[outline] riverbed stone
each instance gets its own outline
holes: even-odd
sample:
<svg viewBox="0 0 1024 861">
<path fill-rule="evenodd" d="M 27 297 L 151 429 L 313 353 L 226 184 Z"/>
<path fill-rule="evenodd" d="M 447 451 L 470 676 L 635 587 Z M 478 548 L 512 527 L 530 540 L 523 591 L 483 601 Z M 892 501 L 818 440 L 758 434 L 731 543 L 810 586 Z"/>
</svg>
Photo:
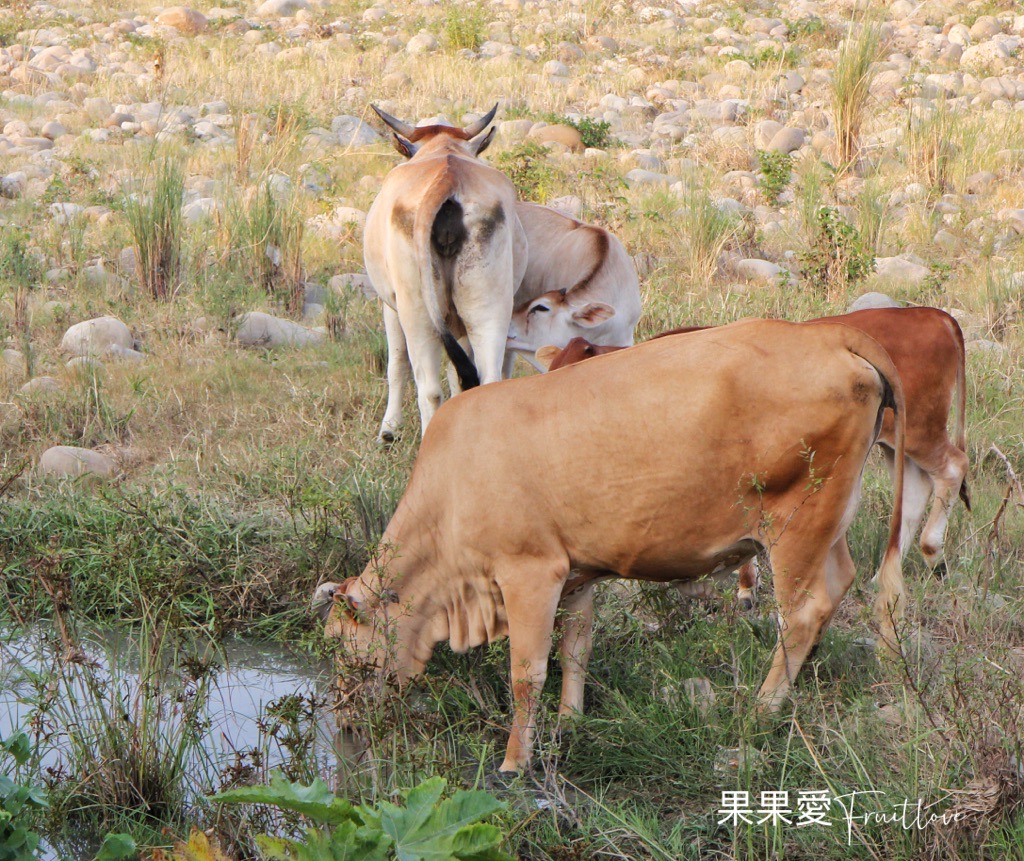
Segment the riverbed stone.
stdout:
<svg viewBox="0 0 1024 861">
<path fill-rule="evenodd" d="M 848 312 L 853 312 L 862 310 L 888 308 L 898 308 L 903 306 L 901 304 L 887 295 L 879 292 L 868 292 L 859 296 L 852 302 L 848 308 Z"/>
<path fill-rule="evenodd" d="M 61 341 L 60 348 L 61 352 L 79 356 L 102 355 L 110 352 L 110 348 L 116 346 L 127 349 L 134 349 L 134 339 L 128 327 L 120 320 L 111 316 L 104 316 L 75 324 L 66 331 Z"/>
<path fill-rule="evenodd" d="M 236 335 L 238 343 L 246 347 L 273 349 L 289 347 L 302 347 L 315 344 L 324 340 L 324 334 L 285 319 L 278 318 L 263 312 L 249 312 L 243 318 Z"/>
<path fill-rule="evenodd" d="M 208 25 L 207 18 L 201 13 L 186 6 L 174 6 L 164 10 L 155 19 L 157 24 L 171 27 L 186 35 L 196 35 L 206 30 Z"/>
<path fill-rule="evenodd" d="M 90 476 L 102 479 L 112 478 L 116 472 L 116 464 L 112 457 L 94 450 L 69 446 L 56 446 L 46 450 L 40 457 L 36 470 L 43 475 L 58 478 Z"/>
<path fill-rule="evenodd" d="M 876 277 L 880 280 L 886 281 L 903 282 L 916 285 L 924 281 L 930 274 L 930 270 L 927 266 L 903 256 L 876 258 Z"/>
</svg>

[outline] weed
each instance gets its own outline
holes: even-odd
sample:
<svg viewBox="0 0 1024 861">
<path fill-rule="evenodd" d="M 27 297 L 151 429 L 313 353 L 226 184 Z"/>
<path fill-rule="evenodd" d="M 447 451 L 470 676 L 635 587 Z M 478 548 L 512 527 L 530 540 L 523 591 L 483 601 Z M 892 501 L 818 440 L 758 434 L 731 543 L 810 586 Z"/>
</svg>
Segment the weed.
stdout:
<svg viewBox="0 0 1024 861">
<path fill-rule="evenodd" d="M 860 153 L 860 136 L 870 95 L 870 88 L 873 77 L 872 66 L 880 57 L 882 48 L 880 23 L 866 17 L 860 24 L 858 32 L 854 33 L 852 23 L 848 36 L 840 47 L 832 80 L 830 98 L 840 166 L 845 169 L 853 165 Z"/>
<path fill-rule="evenodd" d="M 706 286 L 711 282 L 718 269 L 719 257 L 729 242 L 735 237 L 738 227 L 736 219 L 724 213 L 714 204 L 705 188 L 691 185 L 684 193 L 680 227 L 685 240 L 684 244 L 688 274 L 691 279 L 701 285 Z"/>
<path fill-rule="evenodd" d="M 526 140 L 498 154 L 495 165 L 509 177 L 522 197 L 527 200 L 543 203 L 553 196 L 555 184 L 562 178 L 558 168 L 551 164 L 547 150 L 543 145 L 531 140 Z"/>
<path fill-rule="evenodd" d="M 770 206 L 778 206 L 780 196 L 789 184 L 792 173 L 792 157 L 782 151 L 758 150 L 757 154 L 761 175 L 760 185 Z"/>
<path fill-rule="evenodd" d="M 856 227 L 848 223 L 834 207 L 822 206 L 817 210 L 811 230 L 812 239 L 807 250 L 799 255 L 802 275 L 815 290 L 831 298 L 843 295 L 849 287 L 864 279 L 874 269 L 874 253 L 865 243 Z"/>
<path fill-rule="evenodd" d="M 912 175 L 928 188 L 930 194 L 935 198 L 950 189 L 952 167 L 956 152 L 954 138 L 960 127 L 960 120 L 945 103 L 940 103 L 924 117 L 908 111 L 905 140 L 906 164 Z"/>
<path fill-rule="evenodd" d="M 184 174 L 177 160 L 167 157 L 157 163 L 149 176 L 142 191 L 124 196 L 124 209 L 133 241 L 139 277 L 145 289 L 154 300 L 165 301 L 173 298 L 180 286 L 180 275 L 182 268 L 182 250 L 183 228 L 182 210 L 184 186 Z"/>
<path fill-rule="evenodd" d="M 610 134 L 611 124 L 603 120 L 595 120 L 585 115 L 576 120 L 566 116 L 548 112 L 539 115 L 539 119 L 552 124 L 565 125 L 570 126 L 580 132 L 583 146 L 587 148 L 597 148 L 604 149 L 619 145 L 618 141 Z"/>
<path fill-rule="evenodd" d="M 442 26 L 446 44 L 451 50 L 458 50 L 463 49 L 476 51 L 484 41 L 486 30 L 486 18 L 483 8 L 477 4 L 458 4 L 449 1 L 445 7 L 443 22 Z"/>
</svg>

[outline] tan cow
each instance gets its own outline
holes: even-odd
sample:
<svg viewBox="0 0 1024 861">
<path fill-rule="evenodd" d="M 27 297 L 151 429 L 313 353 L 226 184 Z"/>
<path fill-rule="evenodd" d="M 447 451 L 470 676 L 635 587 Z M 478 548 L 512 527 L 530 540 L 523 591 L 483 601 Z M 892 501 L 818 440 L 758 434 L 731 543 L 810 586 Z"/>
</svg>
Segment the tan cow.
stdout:
<svg viewBox="0 0 1024 861">
<path fill-rule="evenodd" d="M 326 635 L 341 639 L 342 665 L 368 663 L 403 680 L 422 672 L 437 642 L 447 641 L 455 652 L 510 636 L 514 718 L 502 770 L 521 770 L 530 760 L 538 696 L 545 680 L 558 605 L 568 610 L 559 644 L 564 670 L 560 712 L 581 711 L 585 668 L 591 650 L 592 586 L 600 578 L 617 577 L 658 581 L 699 578 L 736 567 L 764 547 L 770 552 L 781 638 L 759 696 L 763 708 L 778 709 L 802 664 L 855 577 L 845 534 L 857 508 L 862 470 L 888 404 L 897 410 L 897 464 L 903 464 L 903 394 L 897 373 L 884 349 L 852 327 L 754 320 L 691 335 L 658 339 L 595 362 L 475 389 L 444 404 L 425 437 L 405 492 L 381 540 L 382 551 L 358 578 L 319 587 L 313 601 L 324 609 Z M 895 625 L 904 600 L 898 543 L 902 471 L 898 466 L 896 499 L 876 606 L 883 642 L 896 649 Z"/>
<path fill-rule="evenodd" d="M 906 468 L 900 551 L 905 555 L 921 524 L 930 498 L 935 497 L 920 537 L 920 547 L 927 564 L 933 568 L 941 563 L 949 512 L 958 494 L 970 510 L 970 498 L 967 484 L 968 460 L 966 453 L 965 405 L 966 400 L 964 339 L 957 321 L 945 312 L 934 308 L 888 308 L 865 310 L 812 322 L 839 322 L 867 333 L 887 350 L 901 377 L 907 404 Z M 538 351 L 538 359 L 549 371 L 618 349 L 577 339 L 560 351 L 547 348 Z M 889 472 L 893 472 L 895 439 L 892 414 L 887 412 L 878 443 L 882 446 Z M 739 599 L 743 606 L 751 606 L 757 581 L 753 562 L 740 570 Z M 954 441 L 947 435 L 947 419 L 955 400 Z M 702 330 L 706 327 L 691 327 L 664 332 L 664 336 Z"/>
<path fill-rule="evenodd" d="M 442 345 L 455 367 L 462 389 L 501 379 L 513 298 L 527 264 L 527 242 L 516 212 L 516 191 L 506 176 L 477 159 L 493 138 L 494 129 L 478 138 L 494 117 L 496 108 L 466 129 L 437 125 L 415 128 L 373 108 L 392 130 L 395 147 L 410 160 L 392 169 L 368 212 L 364 233 L 364 262 L 371 282 L 384 303 L 384 320 L 388 343 L 388 403 L 378 438 L 390 442 L 403 420 L 402 400 L 410 366 L 414 377 L 423 433 L 443 398 L 440 380 Z M 467 338 L 471 359 L 457 339 Z"/>
<path fill-rule="evenodd" d="M 516 209 L 528 239 L 529 253 L 528 265 L 516 297 L 516 306 L 509 329 L 507 349 L 518 352 L 535 365 L 534 352 L 545 345 L 565 346 L 573 337 L 584 336 L 595 344 L 632 345 L 635 327 L 641 315 L 641 301 L 638 277 L 632 259 L 622 244 L 614 235 L 600 227 L 586 224 L 546 207 L 520 202 Z"/>
</svg>

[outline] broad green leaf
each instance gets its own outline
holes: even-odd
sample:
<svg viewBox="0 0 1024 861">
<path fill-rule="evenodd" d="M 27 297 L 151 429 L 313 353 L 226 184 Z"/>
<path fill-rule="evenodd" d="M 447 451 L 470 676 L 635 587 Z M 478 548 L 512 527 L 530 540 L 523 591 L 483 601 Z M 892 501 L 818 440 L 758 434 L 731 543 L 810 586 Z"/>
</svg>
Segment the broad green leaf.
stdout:
<svg viewBox="0 0 1024 861">
<path fill-rule="evenodd" d="M 407 793 L 408 808 L 402 809 L 385 802 L 380 804 L 382 828 L 394 839 L 396 856 L 401 861 L 451 861 L 453 840 L 459 831 L 502 808 L 503 804 L 483 791 L 469 792 L 459 790 L 452 798 L 437 804 L 446 782 L 440 778 L 432 778 Z M 468 834 L 464 839 L 481 839 Z"/>
<path fill-rule="evenodd" d="M 493 825 L 478 823 L 460 829 L 454 836 L 451 843 L 452 856 L 460 861 L 514 861 L 513 857 L 503 852 L 498 848 L 502 839 L 502 835 L 499 829 Z"/>
<path fill-rule="evenodd" d="M 31 749 L 29 738 L 26 733 L 19 733 L 6 740 L 0 740 L 0 750 L 10 753 L 18 766 L 25 764 L 30 757 Z"/>
<path fill-rule="evenodd" d="M 104 839 L 94 861 L 119 861 L 126 858 L 135 857 L 137 853 L 137 846 L 131 835 L 124 833 L 108 833 Z"/>
<path fill-rule="evenodd" d="M 300 861 L 360 861 L 388 861 L 389 857 L 388 849 L 391 843 L 390 837 L 380 832 L 371 832 L 364 828 L 356 826 L 355 822 L 347 822 L 337 826 L 331 834 L 324 831 L 307 831 L 307 846 L 300 856 Z"/>
<path fill-rule="evenodd" d="M 266 858 L 276 861 L 292 861 L 299 857 L 299 851 L 304 845 L 285 838 L 274 837 L 267 835 L 258 835 L 255 839 L 262 855 Z"/>
<path fill-rule="evenodd" d="M 226 803 L 247 803 L 272 805 L 302 814 L 321 824 L 336 824 L 355 819 L 357 815 L 350 803 L 333 795 L 326 783 L 317 778 L 309 787 L 288 781 L 279 775 L 271 777 L 270 785 L 238 788 L 212 796 L 211 800 Z"/>
</svg>

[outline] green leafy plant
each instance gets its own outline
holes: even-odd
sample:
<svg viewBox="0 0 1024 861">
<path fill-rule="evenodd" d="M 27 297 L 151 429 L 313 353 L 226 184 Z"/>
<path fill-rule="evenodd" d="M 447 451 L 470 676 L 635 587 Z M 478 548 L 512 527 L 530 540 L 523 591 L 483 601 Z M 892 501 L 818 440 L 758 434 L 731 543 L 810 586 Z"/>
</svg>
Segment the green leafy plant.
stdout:
<svg viewBox="0 0 1024 861">
<path fill-rule="evenodd" d="M 560 177 L 560 172 L 548 160 L 548 152 L 544 146 L 532 140 L 526 140 L 499 154 L 496 160 L 496 166 L 510 178 L 522 197 L 527 200 L 544 203 L 552 196 L 553 185 Z"/>
<path fill-rule="evenodd" d="M 758 150 L 757 155 L 761 173 L 761 187 L 769 204 L 777 207 L 781 194 L 789 184 L 792 173 L 792 159 L 790 155 L 784 152 L 772 150 Z"/>
<path fill-rule="evenodd" d="M 33 828 L 35 815 L 49 806 L 45 794 L 41 788 L 18 782 L 4 774 L 0 774 L 0 861 L 25 861 L 35 858 L 41 837 Z M 17 767 L 24 765 L 30 757 L 29 739 L 23 732 L 0 742 L 0 751 L 10 756 Z"/>
<path fill-rule="evenodd" d="M 876 20 L 868 19 L 860 22 L 860 31 L 854 35 L 853 30 L 840 47 L 831 85 L 831 104 L 840 166 L 850 167 L 859 156 L 861 128 L 865 119 L 871 84 L 874 76 L 872 66 L 882 55 L 881 25 Z"/>
<path fill-rule="evenodd" d="M 375 808 L 352 804 L 333 795 L 320 779 L 305 787 L 275 776 L 269 786 L 245 787 L 214 795 L 212 800 L 221 802 L 267 804 L 303 815 L 320 827 L 307 828 L 302 840 L 266 835 L 256 839 L 265 857 L 287 861 L 318 861 L 323 858 L 368 861 L 510 861 L 510 857 L 498 848 L 503 836 L 496 826 L 481 821 L 503 808 L 503 804 L 484 791 L 456 791 L 451 797 L 441 800 L 447 783 L 442 777 L 433 777 L 402 793 L 404 806 L 381 800 Z"/>
<path fill-rule="evenodd" d="M 831 297 L 841 294 L 851 285 L 863 280 L 874 269 L 874 254 L 864 241 L 859 231 L 851 224 L 845 220 L 836 208 L 822 205 L 815 214 L 811 230 L 812 239 L 807 250 L 799 255 L 803 276 L 814 288 Z"/>
<path fill-rule="evenodd" d="M 466 49 L 476 51 L 485 39 L 485 29 L 487 21 L 483 8 L 479 5 L 470 5 L 450 3 L 446 4 L 443 28 L 446 42 L 449 47 L 455 50 Z"/>
<path fill-rule="evenodd" d="M 570 126 L 580 132 L 584 147 L 591 148 L 606 148 L 619 145 L 619 141 L 610 134 L 612 124 L 603 120 L 596 120 L 585 116 L 575 119 L 552 112 L 540 114 L 539 119 L 549 123 Z"/>
</svg>

